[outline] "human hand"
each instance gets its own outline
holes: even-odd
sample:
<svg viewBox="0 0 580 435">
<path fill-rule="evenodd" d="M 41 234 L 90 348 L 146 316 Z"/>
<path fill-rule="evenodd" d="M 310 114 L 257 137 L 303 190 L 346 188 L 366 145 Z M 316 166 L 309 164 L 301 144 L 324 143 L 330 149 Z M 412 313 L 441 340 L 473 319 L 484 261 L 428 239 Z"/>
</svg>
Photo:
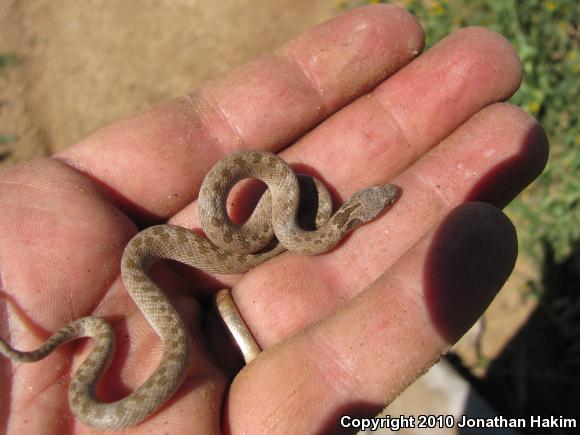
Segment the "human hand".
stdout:
<svg viewBox="0 0 580 435">
<path fill-rule="evenodd" d="M 314 29 L 272 54 L 258 59 L 182 99 L 167 102 L 100 131 L 58 155 L 17 167 L 0 174 L 0 276 L 5 305 L 2 336 L 19 349 L 33 349 L 68 321 L 87 315 L 102 316 L 114 325 L 119 345 L 111 368 L 99 386 L 103 400 L 116 400 L 142 383 L 157 364 L 162 350 L 158 339 L 127 294 L 119 277 L 121 252 L 140 224 L 165 221 L 192 228 L 198 227 L 195 199 L 205 172 L 225 155 L 243 148 L 277 151 L 296 168 L 319 176 L 343 199 L 361 187 L 392 181 L 403 188 L 401 199 L 383 217 L 356 230 L 332 252 L 314 258 L 287 253 L 240 277 L 216 277 L 159 267 L 156 274 L 191 329 L 194 345 L 191 372 L 174 399 L 132 431 L 180 433 L 239 432 L 324 432 L 336 427 L 341 414 L 375 413 L 439 358 L 481 314 L 510 273 L 517 253 L 514 228 L 496 206 L 503 207 L 539 174 L 545 164 L 547 141 L 539 125 L 517 108 L 496 102 L 507 99 L 519 85 L 521 69 L 514 51 L 502 37 L 484 29 L 459 30 L 409 64 L 421 50 L 423 35 L 416 21 L 403 10 L 388 6 L 360 8 Z M 89 433 L 90 429 L 72 419 L 68 410 L 66 379 L 90 352 L 90 343 L 68 345 L 41 362 L 10 368 L 3 357 L 2 414 L 8 433 Z M 223 362 L 206 348 L 205 337 L 226 341 L 211 321 L 202 330 L 203 309 L 183 290 L 212 291 L 232 284 L 235 301 L 264 352 L 236 376 L 228 392 L 228 375 L 217 363 Z"/>
</svg>

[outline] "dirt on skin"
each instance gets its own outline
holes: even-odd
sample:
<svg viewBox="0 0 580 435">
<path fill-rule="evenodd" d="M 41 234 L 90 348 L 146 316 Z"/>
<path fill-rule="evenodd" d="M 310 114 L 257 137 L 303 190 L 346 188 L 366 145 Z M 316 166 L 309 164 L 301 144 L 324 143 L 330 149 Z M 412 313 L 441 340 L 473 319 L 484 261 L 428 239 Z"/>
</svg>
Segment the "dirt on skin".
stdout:
<svg viewBox="0 0 580 435">
<path fill-rule="evenodd" d="M 209 3 L 193 0 L 130 0 L 119 2 L 100 0 L 61 0 L 57 2 L 46 0 L 2 0 L 0 4 L 0 168 L 46 156 L 73 144 L 98 128 L 165 99 L 185 95 L 204 81 L 214 79 L 255 56 L 273 49 L 307 29 L 341 12 L 337 0 L 222 1 Z M 525 320 L 532 307 L 520 300 L 517 290 L 506 288 L 484 316 L 491 321 L 477 324 L 456 348 L 469 366 L 476 367 L 481 358 L 490 359 L 500 352 L 506 342 Z M 520 268 L 511 279 L 521 281 L 522 273 Z M 415 402 L 409 412 L 420 411 L 421 405 Z"/>
</svg>

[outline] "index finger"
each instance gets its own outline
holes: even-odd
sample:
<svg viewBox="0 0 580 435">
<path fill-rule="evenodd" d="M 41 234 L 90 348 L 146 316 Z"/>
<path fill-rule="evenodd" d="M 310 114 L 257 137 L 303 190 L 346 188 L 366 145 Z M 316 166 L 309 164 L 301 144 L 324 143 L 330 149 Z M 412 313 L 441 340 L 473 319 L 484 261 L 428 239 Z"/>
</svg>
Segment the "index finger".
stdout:
<svg viewBox="0 0 580 435">
<path fill-rule="evenodd" d="M 311 29 L 273 53 L 265 55 L 239 68 L 220 80 L 209 83 L 186 97 L 169 101 L 103 129 L 56 156 L 106 187 L 130 212 L 140 211 L 160 219 L 168 218 L 195 198 L 202 180 L 209 168 L 226 154 L 247 148 L 277 151 L 343 106 L 371 89 L 406 64 L 422 50 L 424 33 L 415 18 L 402 8 L 386 5 L 375 5 L 357 9 Z"/>
</svg>

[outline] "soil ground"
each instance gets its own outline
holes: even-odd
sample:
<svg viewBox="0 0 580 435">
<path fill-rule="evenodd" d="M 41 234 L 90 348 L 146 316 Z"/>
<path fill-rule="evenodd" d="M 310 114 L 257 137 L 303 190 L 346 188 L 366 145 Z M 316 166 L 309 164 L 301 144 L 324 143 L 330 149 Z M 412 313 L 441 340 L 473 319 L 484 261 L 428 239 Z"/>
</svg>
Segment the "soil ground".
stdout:
<svg viewBox="0 0 580 435">
<path fill-rule="evenodd" d="M 63 0 L 56 2 L 48 0 L 3 0 L 0 4 L 0 53 L 15 53 L 20 60 L 20 64 L 3 68 L 0 77 L 0 132 L 10 144 L 4 144 L 4 165 L 23 161 L 49 154 L 72 144 L 100 127 L 159 101 L 185 94 L 205 80 L 212 79 L 249 59 L 274 48 L 312 26 L 329 18 L 338 12 L 336 2 L 328 0 L 266 1 L 239 2 L 231 0 L 210 3 L 191 0 L 133 0 L 120 2 Z"/>
</svg>

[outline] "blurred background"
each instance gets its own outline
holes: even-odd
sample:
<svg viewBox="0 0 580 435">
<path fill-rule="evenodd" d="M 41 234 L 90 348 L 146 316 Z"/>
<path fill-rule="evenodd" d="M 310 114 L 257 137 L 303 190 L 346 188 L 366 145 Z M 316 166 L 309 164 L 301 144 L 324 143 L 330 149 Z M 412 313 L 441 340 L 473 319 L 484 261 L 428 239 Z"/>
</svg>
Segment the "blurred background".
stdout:
<svg viewBox="0 0 580 435">
<path fill-rule="evenodd" d="M 415 14 L 425 27 L 427 48 L 458 27 L 477 25 L 494 29 L 508 38 L 519 53 L 525 71 L 522 86 L 511 100 L 540 121 L 550 137 L 551 151 L 548 166 L 540 178 L 506 209 L 517 227 L 521 252 L 513 275 L 481 319 L 454 348 L 452 353 L 408 390 L 384 412 L 392 415 L 445 414 L 480 416 L 499 414 L 508 418 L 535 415 L 580 417 L 580 123 L 580 59 L 579 38 L 580 6 L 576 0 L 493 1 L 489 0 L 411 0 L 396 2 Z M 121 2 L 101 0 L 27 0 L 1 0 L 0 5 L 0 169 L 49 154 L 69 146 L 100 127 L 164 99 L 184 95 L 204 81 L 217 78 L 234 67 L 293 38 L 306 29 L 348 9 L 374 1 L 299 0 L 271 2 L 264 0 L 205 2 L 193 0 L 128 0 Z M 430 429 L 427 433 L 458 433 L 458 429 Z M 542 433 L 570 433 L 556 429 Z"/>
</svg>

